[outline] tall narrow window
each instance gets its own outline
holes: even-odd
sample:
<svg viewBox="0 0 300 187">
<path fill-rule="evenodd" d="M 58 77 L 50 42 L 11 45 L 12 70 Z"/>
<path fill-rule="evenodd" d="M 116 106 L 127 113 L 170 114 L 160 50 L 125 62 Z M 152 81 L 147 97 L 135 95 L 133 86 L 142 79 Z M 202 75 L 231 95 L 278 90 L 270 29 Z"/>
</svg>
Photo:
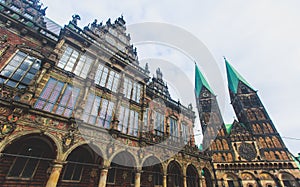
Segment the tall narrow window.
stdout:
<svg viewBox="0 0 300 187">
<path fill-rule="evenodd" d="M 34 77 L 37 73 L 41 66 L 41 62 L 40 60 L 25 53 L 20 51 L 18 51 L 10 61 L 1 72 L 0 75 L 0 84 L 5 84 L 11 87 L 24 88 L 29 85 L 29 84 Z"/>
<path fill-rule="evenodd" d="M 69 117 L 70 117 L 75 106 L 77 98 L 78 98 L 80 91 L 80 89 L 75 87 L 73 87 L 69 85 L 67 85 L 67 87 L 58 105 L 58 107 L 56 111 L 56 114 L 63 115 Z"/>
<path fill-rule="evenodd" d="M 73 68 L 75 64 L 77 59 L 79 56 L 79 52 L 76 50 L 70 47 L 67 47 L 65 51 L 64 52 L 64 53 L 59 61 L 58 66 L 59 67 L 66 70 L 67 71 L 72 71 Z"/>
<path fill-rule="evenodd" d="M 187 125 L 183 123 L 181 124 L 182 132 L 182 138 L 185 144 L 187 144 L 189 140 L 189 130 Z"/>
<path fill-rule="evenodd" d="M 70 117 L 75 106 L 78 97 L 80 92 L 80 89 L 64 83 L 53 78 L 50 78 L 47 83 L 37 101 L 34 107 L 40 109 L 50 112 L 54 112 L 57 114 L 62 115 L 68 117 Z M 63 90 L 64 90 L 63 96 L 59 102 L 58 101 L 59 96 L 61 95 Z"/>
<path fill-rule="evenodd" d="M 120 110 L 119 121 L 118 130 L 124 133 L 125 134 L 134 135 L 132 136 L 137 136 L 138 134 L 138 122 L 139 120 L 138 115 L 139 113 L 137 111 L 131 110 L 129 108 L 122 106 L 121 106 Z"/>
<path fill-rule="evenodd" d="M 178 133 L 178 127 L 177 120 L 173 118 L 170 118 L 170 133 L 171 137 L 174 141 L 178 141 L 178 136 L 179 138 Z"/>
<path fill-rule="evenodd" d="M 94 59 L 88 55 L 84 54 L 81 55 L 78 51 L 68 46 L 67 46 L 57 66 L 67 71 L 68 71 L 72 72 L 79 76 L 83 78 L 86 78 L 90 68 L 92 65 L 94 61 Z"/>
<path fill-rule="evenodd" d="M 146 129 L 149 130 L 147 129 L 151 130 L 149 126 L 149 121 L 148 123 L 149 116 L 148 118 L 149 112 L 149 108 L 146 108 L 145 112 L 144 113 L 144 120 L 143 118 L 144 124 L 144 129 Z"/>
<path fill-rule="evenodd" d="M 86 78 L 90 68 L 94 60 L 90 57 L 86 55 L 82 55 L 80 58 L 74 71 L 75 74 L 83 78 Z"/>
<path fill-rule="evenodd" d="M 115 163 L 111 163 L 111 166 L 108 170 L 107 179 L 107 183 L 110 184 L 114 184 L 115 182 L 116 175 L 116 171 L 117 165 Z"/>
<path fill-rule="evenodd" d="M 118 88 L 119 80 L 120 76 L 117 72 L 110 69 L 102 64 L 99 64 L 95 77 L 95 84 L 97 84 L 103 87 L 108 88 L 108 89 L 114 91 L 112 92 L 116 92 Z"/>
<path fill-rule="evenodd" d="M 159 112 L 155 112 L 155 127 L 154 127 L 156 134 L 161 136 L 164 135 L 164 114 L 163 114 Z"/>
<path fill-rule="evenodd" d="M 83 121 L 85 121 L 87 123 L 106 128 L 109 128 L 113 115 L 114 102 L 110 101 L 100 97 L 93 94 L 89 94 L 87 101 L 85 105 L 84 113 L 82 117 Z"/>
<path fill-rule="evenodd" d="M 131 99 L 137 102 L 140 102 L 141 92 L 141 84 L 138 83 L 126 77 L 125 76 L 124 83 L 124 88 L 123 92 L 126 98 Z"/>
</svg>

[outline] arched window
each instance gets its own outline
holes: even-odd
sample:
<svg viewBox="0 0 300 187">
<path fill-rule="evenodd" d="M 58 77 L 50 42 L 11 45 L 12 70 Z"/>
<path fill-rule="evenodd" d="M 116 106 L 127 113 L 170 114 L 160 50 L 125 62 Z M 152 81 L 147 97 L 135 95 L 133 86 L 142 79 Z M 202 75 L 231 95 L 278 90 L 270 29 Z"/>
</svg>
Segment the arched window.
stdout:
<svg viewBox="0 0 300 187">
<path fill-rule="evenodd" d="M 224 139 L 222 139 L 222 142 L 224 150 L 229 150 L 229 147 L 227 141 Z"/>
<path fill-rule="evenodd" d="M 280 142 L 279 141 L 277 137 L 273 136 L 272 138 L 273 144 L 274 142 L 275 147 L 280 148 L 282 147 Z"/>
<path fill-rule="evenodd" d="M 18 158 L 17 156 L 8 174 L 8 177 L 28 178 L 31 178 L 36 170 L 36 169 L 38 166 L 39 162 L 38 158 L 42 157 L 44 153 L 44 150 L 40 147 L 33 144 L 29 145 L 24 145 L 21 149 L 19 153 L 19 154 Z"/>
<path fill-rule="evenodd" d="M 6 161 L 1 163 L 0 162 L 0 167 L 3 172 L 4 170 L 7 175 L 7 178 L 12 178 L 33 179 L 38 179 L 46 177 L 46 172 L 48 165 L 49 167 L 49 162 L 53 161 L 55 157 L 55 151 L 54 143 L 50 140 L 45 137 L 41 135 L 32 135 L 32 134 L 28 137 L 26 136 L 15 142 L 11 142 L 11 143 L 2 153 L 1 159 Z M 37 183 L 38 187 L 43 185 L 38 182 Z M 28 182 L 24 182 L 24 184 Z"/>
<path fill-rule="evenodd" d="M 255 116 L 251 110 L 247 110 L 247 115 L 248 119 L 252 121 L 257 119 L 255 117 Z"/>
<path fill-rule="evenodd" d="M 267 148 L 267 146 L 265 140 L 261 137 L 259 137 L 259 143 L 261 148 Z"/>
<path fill-rule="evenodd" d="M 90 163 L 92 162 L 92 158 L 91 155 L 85 148 L 79 147 L 71 153 L 68 157 L 66 167 L 65 165 L 64 170 L 62 178 L 64 180 L 76 181 L 80 181 L 85 166 L 86 167 L 86 163 Z"/>
<path fill-rule="evenodd" d="M 271 137 L 266 137 L 266 139 L 265 139 L 269 148 L 273 148 L 274 146 L 270 138 Z"/>
<path fill-rule="evenodd" d="M 218 150 L 223 150 L 222 144 L 220 140 L 218 139 L 217 138 L 216 143 Z"/>
<path fill-rule="evenodd" d="M 263 125 L 264 133 L 269 133 L 269 130 L 266 124 L 264 122 Z"/>
</svg>

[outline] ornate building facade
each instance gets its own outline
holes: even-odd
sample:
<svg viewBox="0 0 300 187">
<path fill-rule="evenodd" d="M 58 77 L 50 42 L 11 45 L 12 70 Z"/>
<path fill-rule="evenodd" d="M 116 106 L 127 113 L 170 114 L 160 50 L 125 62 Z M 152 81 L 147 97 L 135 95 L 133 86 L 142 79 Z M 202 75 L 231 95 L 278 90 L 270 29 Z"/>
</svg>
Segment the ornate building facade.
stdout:
<svg viewBox="0 0 300 187">
<path fill-rule="evenodd" d="M 299 187 L 299 183 L 300 171 L 294 159 L 293 155 L 289 152 L 281 138 L 256 92 L 250 85 L 225 59 L 227 72 L 229 91 L 232 105 L 234 109 L 237 119 L 231 124 L 225 124 L 222 118 L 215 95 L 199 69 L 196 69 L 196 76 L 199 82 L 196 94 L 197 100 L 197 105 L 203 131 L 205 135 L 204 141 L 204 145 L 211 156 L 216 178 L 216 185 L 224 187 L 236 187 L 240 186 L 251 187 Z"/>
<path fill-rule="evenodd" d="M 110 186 L 148 186 L 182 186 L 187 187 L 212 186 L 214 176 L 210 157 L 199 151 L 194 141 L 193 128 L 195 116 L 191 105 L 186 107 L 171 98 L 161 70 L 157 70 L 155 77 L 151 78 L 147 67 L 140 67 L 136 50 L 130 43 L 130 35 L 126 33 L 126 25 L 122 16 L 113 22 L 109 19 L 104 25 L 95 21 L 82 29 L 77 26 L 80 17 L 75 14 L 67 26 L 61 28 L 45 16 L 45 9 L 38 0 L 0 0 L 0 147 L 0 186 Z"/>
</svg>

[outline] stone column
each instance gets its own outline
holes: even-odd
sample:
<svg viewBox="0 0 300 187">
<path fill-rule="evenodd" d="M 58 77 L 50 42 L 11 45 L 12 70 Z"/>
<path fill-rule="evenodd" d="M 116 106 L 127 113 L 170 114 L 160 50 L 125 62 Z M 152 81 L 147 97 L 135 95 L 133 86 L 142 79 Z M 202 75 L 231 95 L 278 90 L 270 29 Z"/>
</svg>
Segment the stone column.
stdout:
<svg viewBox="0 0 300 187">
<path fill-rule="evenodd" d="M 167 175 L 164 175 L 163 178 L 163 187 L 167 187 Z"/>
<path fill-rule="evenodd" d="M 187 177 L 185 176 L 183 176 L 183 187 L 187 187 Z"/>
<path fill-rule="evenodd" d="M 61 163 L 56 163 L 52 166 L 52 170 L 49 178 L 47 182 L 46 187 L 56 187 L 60 176 L 61 170 L 62 172 L 63 164 Z"/>
<path fill-rule="evenodd" d="M 99 182 L 98 187 L 105 187 L 106 185 L 107 178 L 108 170 L 107 168 L 103 168 L 101 171 Z"/>
<path fill-rule="evenodd" d="M 140 184 L 141 180 L 140 182 L 141 176 L 141 171 L 137 171 L 135 174 L 135 187 L 140 187 Z"/>
</svg>

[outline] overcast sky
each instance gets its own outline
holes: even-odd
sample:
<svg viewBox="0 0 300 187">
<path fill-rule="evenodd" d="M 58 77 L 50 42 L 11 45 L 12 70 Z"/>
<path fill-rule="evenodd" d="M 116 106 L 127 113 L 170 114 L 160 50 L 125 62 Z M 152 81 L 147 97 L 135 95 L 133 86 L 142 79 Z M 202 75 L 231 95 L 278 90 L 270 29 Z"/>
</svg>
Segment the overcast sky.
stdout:
<svg viewBox="0 0 300 187">
<path fill-rule="evenodd" d="M 155 22 L 171 24 L 186 30 L 203 42 L 213 56 L 222 75 L 225 93 L 214 92 L 221 97 L 226 93 L 226 98 L 222 112 L 226 123 L 231 123 L 235 117 L 228 98 L 227 81 L 223 56 L 226 56 L 228 60 L 252 86 L 258 93 L 277 129 L 282 137 L 300 138 L 300 124 L 298 120 L 300 102 L 299 98 L 300 84 L 299 74 L 300 70 L 300 21 L 300 1 L 294 0 L 226 0 L 213 0 L 209 1 L 199 0 L 182 1 L 166 0 L 155 1 L 145 0 L 87 0 L 83 1 L 65 0 L 42 0 L 45 6 L 49 7 L 46 13 L 48 17 L 61 25 L 67 24 L 73 14 L 77 13 L 82 17 L 78 25 L 82 27 L 92 22 L 95 18 L 105 23 L 109 17 L 113 21 L 122 14 L 128 25 L 146 22 Z M 190 80 L 194 81 L 194 66 L 190 59 L 183 54 L 169 47 L 147 44 L 147 45 L 137 45 L 139 58 L 142 64 L 146 58 L 161 59 L 165 61 L 172 62 L 183 68 Z M 292 140 L 284 138 L 285 143 L 291 152 L 295 154 L 299 152 L 299 140 Z M 161 68 L 171 88 L 174 77 L 168 77 L 169 72 Z M 148 60 L 151 70 L 151 74 L 155 73 L 156 66 L 155 61 Z M 172 93 L 175 100 L 181 95 L 175 85 Z M 210 85 L 214 90 L 218 90 L 216 85 Z"/>
</svg>

